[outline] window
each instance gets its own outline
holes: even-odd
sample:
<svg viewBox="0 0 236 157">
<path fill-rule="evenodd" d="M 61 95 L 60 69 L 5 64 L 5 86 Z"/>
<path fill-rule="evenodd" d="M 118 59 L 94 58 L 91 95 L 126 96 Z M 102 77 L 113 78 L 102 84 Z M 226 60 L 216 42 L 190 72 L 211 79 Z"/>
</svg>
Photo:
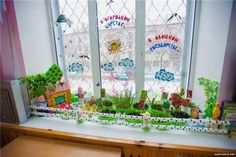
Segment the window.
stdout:
<svg viewBox="0 0 236 157">
<path fill-rule="evenodd" d="M 66 77 L 69 81 L 71 88 L 75 92 L 80 85 L 87 92 L 87 96 L 96 95 L 100 93 L 94 93 L 96 85 L 100 88 L 105 88 L 107 94 L 114 95 L 121 93 L 125 90 L 130 90 L 134 93 L 142 88 L 148 91 L 150 97 L 154 97 L 158 93 L 162 91 L 173 92 L 178 90 L 181 86 L 186 87 L 188 75 L 191 40 L 186 40 L 191 37 L 191 33 L 186 33 L 186 29 L 191 32 L 192 28 L 191 23 L 193 20 L 193 16 L 187 16 L 193 14 L 193 10 L 189 9 L 195 4 L 186 0 L 178 0 L 174 1 L 164 0 L 157 1 L 153 0 L 140 1 L 128 0 L 111 1 L 107 0 L 96 1 L 94 0 L 89 2 L 84 0 L 61 0 L 53 2 L 57 4 L 52 5 L 53 18 L 54 24 L 59 15 L 65 15 L 69 22 L 54 25 L 55 37 L 59 65 L 65 69 Z M 97 24 L 94 27 L 94 21 L 89 21 L 89 16 L 92 16 L 89 11 L 89 5 L 95 5 L 96 9 Z M 92 60 L 100 61 L 98 67 L 92 69 Z M 91 53 L 91 49 L 98 43 L 98 51 Z M 145 49 L 141 55 L 137 54 L 137 48 Z M 136 72 L 144 72 L 144 77 L 140 79 Z M 97 35 L 90 34 L 94 32 L 93 28 L 97 28 Z M 94 76 L 94 70 L 99 71 L 99 76 Z M 137 21 L 142 21 L 144 26 L 137 24 Z M 95 78 L 101 80 L 96 83 Z M 139 16 L 143 12 L 145 16 Z M 92 55 L 97 53 L 99 57 Z M 91 37 L 97 40 L 90 40 Z M 138 69 L 140 66 L 145 68 Z"/>
</svg>

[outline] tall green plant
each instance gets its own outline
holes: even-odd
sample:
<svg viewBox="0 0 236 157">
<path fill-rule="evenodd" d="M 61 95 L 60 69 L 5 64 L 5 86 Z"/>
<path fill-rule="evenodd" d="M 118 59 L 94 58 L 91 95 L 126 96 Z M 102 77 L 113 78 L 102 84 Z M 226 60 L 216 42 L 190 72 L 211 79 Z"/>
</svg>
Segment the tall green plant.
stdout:
<svg viewBox="0 0 236 157">
<path fill-rule="evenodd" d="M 131 91 L 125 91 L 125 93 L 120 95 L 121 96 L 117 96 L 111 97 L 111 99 L 113 103 L 116 107 L 117 108 L 124 108 L 122 109 L 126 108 L 130 108 L 132 105 L 134 97 L 133 99 Z"/>
<path fill-rule="evenodd" d="M 211 118 L 212 116 L 212 112 L 216 104 L 217 98 L 219 87 L 219 82 L 213 81 L 209 79 L 202 77 L 198 79 L 198 81 L 199 85 L 203 87 L 205 96 L 206 96 L 205 106 L 204 113 L 205 111 L 205 116 Z"/>
</svg>

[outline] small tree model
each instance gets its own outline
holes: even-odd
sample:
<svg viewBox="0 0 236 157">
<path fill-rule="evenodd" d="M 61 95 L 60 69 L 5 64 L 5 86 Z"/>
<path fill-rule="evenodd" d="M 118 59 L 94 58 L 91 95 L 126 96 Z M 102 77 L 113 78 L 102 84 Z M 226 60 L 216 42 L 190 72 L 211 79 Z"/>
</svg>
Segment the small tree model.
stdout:
<svg viewBox="0 0 236 157">
<path fill-rule="evenodd" d="M 205 110 L 204 108 L 205 116 L 211 118 L 212 118 L 212 116 L 213 110 L 216 104 L 218 91 L 219 89 L 219 82 L 213 81 L 209 79 L 202 77 L 198 79 L 198 82 L 201 87 L 202 85 L 204 89 L 204 93 L 207 99 L 205 102 Z"/>
</svg>

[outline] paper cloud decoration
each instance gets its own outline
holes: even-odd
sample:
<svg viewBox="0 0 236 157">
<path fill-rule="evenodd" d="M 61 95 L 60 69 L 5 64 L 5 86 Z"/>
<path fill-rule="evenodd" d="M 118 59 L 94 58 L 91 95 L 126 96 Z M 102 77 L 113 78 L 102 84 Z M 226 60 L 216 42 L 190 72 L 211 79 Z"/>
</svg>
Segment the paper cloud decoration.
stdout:
<svg viewBox="0 0 236 157">
<path fill-rule="evenodd" d="M 101 68 L 105 70 L 106 72 L 110 72 L 114 71 L 114 68 L 112 63 L 106 63 L 102 65 L 101 64 Z"/>
<path fill-rule="evenodd" d="M 79 62 L 75 62 L 71 64 L 70 64 L 68 68 L 68 71 L 71 72 L 77 72 L 82 73 L 84 69 L 82 64 L 78 63 Z"/>
<path fill-rule="evenodd" d="M 132 59 L 126 58 L 125 59 L 121 59 L 120 63 L 119 61 L 119 66 L 122 67 L 130 68 L 134 67 L 134 61 Z"/>
<path fill-rule="evenodd" d="M 164 81 L 170 81 L 174 80 L 174 74 L 170 72 L 168 72 L 164 69 L 161 69 L 158 73 L 157 71 L 155 75 L 155 79 L 156 79 Z"/>
</svg>

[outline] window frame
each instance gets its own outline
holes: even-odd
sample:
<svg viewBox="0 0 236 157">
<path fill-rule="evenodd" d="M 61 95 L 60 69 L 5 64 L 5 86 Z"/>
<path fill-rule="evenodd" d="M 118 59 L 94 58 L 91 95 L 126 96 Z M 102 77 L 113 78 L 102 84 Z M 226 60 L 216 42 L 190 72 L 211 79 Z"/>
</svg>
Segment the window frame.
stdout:
<svg viewBox="0 0 236 157">
<path fill-rule="evenodd" d="M 186 89 L 191 89 L 193 84 L 192 80 L 192 76 L 194 72 L 194 68 L 191 63 L 195 61 L 195 56 L 193 52 L 194 27 L 196 20 L 196 0 L 187 0 L 186 11 L 186 15 L 184 35 L 184 43 L 182 63 L 181 80 L 181 87 L 184 87 Z M 144 89 L 145 77 L 145 29 L 145 13 L 146 15 L 145 8 L 146 3 L 145 0 L 135 0 L 135 10 L 144 10 L 142 11 L 135 11 L 135 52 L 135 88 L 137 93 Z M 97 10 L 97 0 L 88 0 L 88 9 L 89 27 L 89 31 L 91 54 L 92 69 L 93 85 L 93 89 L 95 97 L 100 97 L 100 91 L 102 87 L 100 61 L 99 33 L 98 27 Z M 65 51 L 64 47 L 62 31 L 60 27 L 53 26 L 53 34 L 56 53 L 57 64 L 61 67 L 64 72 L 64 79 L 67 80 L 68 78 L 66 70 Z M 48 3 L 51 17 L 49 20 L 56 21 L 57 17 L 60 13 L 59 8 L 59 1 L 55 0 Z M 99 83 L 99 86 L 95 85 Z"/>
</svg>

